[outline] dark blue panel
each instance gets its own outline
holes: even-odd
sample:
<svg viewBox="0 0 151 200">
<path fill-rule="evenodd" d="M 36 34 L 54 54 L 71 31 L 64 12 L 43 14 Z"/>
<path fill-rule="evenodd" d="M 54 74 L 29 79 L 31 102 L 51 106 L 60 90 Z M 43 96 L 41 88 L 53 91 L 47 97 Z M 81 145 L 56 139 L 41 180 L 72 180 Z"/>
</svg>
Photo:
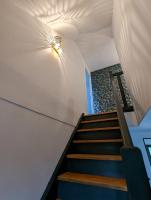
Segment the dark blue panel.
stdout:
<svg viewBox="0 0 151 200">
<path fill-rule="evenodd" d="M 80 173 L 89 174 L 104 176 L 116 177 L 120 178 L 124 178 L 123 172 L 122 169 L 122 161 L 107 161 L 89 160 L 67 159 L 66 163 L 65 164 L 65 170 L 67 171 Z"/>
<path fill-rule="evenodd" d="M 61 199 L 62 200 L 128 200 L 127 193 L 125 192 L 120 191 L 116 190 L 109 189 L 101 187 L 90 186 L 79 184 L 72 183 L 60 182 L 59 185 L 59 196 Z"/>
</svg>

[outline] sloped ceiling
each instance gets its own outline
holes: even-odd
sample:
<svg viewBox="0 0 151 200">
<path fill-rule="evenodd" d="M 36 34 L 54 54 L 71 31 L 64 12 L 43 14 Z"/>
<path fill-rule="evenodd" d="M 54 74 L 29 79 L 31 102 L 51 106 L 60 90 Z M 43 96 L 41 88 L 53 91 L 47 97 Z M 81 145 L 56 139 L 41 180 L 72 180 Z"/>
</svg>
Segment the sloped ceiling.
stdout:
<svg viewBox="0 0 151 200">
<path fill-rule="evenodd" d="M 16 5 L 26 10 L 29 14 L 50 26 L 53 30 L 64 36 L 76 41 L 81 51 L 90 70 L 93 71 L 119 62 L 113 39 L 112 34 L 112 22 L 113 4 L 113 0 L 21 0 L 16 0 Z"/>
</svg>

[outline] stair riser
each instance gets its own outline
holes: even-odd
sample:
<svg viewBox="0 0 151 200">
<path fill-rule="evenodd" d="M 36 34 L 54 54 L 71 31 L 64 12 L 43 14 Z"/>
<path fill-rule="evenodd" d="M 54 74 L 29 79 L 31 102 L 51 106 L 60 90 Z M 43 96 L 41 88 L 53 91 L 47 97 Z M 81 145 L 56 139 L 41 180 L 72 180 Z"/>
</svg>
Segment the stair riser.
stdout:
<svg viewBox="0 0 151 200">
<path fill-rule="evenodd" d="M 90 174 L 104 176 L 108 176 L 115 177 L 124 178 L 124 176 L 122 170 L 122 161 L 105 161 L 89 160 L 71 159 L 66 159 L 65 166 L 64 164 L 65 171 L 69 171 L 73 172 L 82 173 Z"/>
<path fill-rule="evenodd" d="M 104 143 L 100 144 L 98 143 L 96 144 L 72 144 L 72 148 L 71 146 L 69 154 L 70 153 L 75 153 L 80 154 L 78 153 L 92 154 L 96 154 L 113 155 L 120 155 L 120 148 L 121 148 L 123 144 L 121 143 Z"/>
<path fill-rule="evenodd" d="M 94 139 L 121 139 L 121 134 L 120 130 L 112 130 L 108 131 L 104 131 L 88 132 L 82 132 L 78 133 L 78 132 L 76 133 L 75 138 L 76 140 L 81 139 L 87 139 L 87 140 L 91 139 L 89 140 Z"/>
<path fill-rule="evenodd" d="M 90 120 L 101 119 L 105 119 L 110 118 L 117 117 L 117 113 L 112 113 L 108 114 L 96 115 L 89 116 L 85 116 L 84 115 L 83 120 Z"/>
<path fill-rule="evenodd" d="M 90 128 L 94 128 L 109 127 L 118 127 L 119 125 L 119 124 L 118 120 L 114 120 L 112 121 L 98 122 L 92 123 L 80 124 L 79 129 L 81 129 L 88 128 L 86 129 Z"/>
<path fill-rule="evenodd" d="M 78 184 L 74 183 L 60 182 L 59 185 L 59 195 L 61 198 L 61 200 L 128 200 L 128 196 L 126 192 L 123 192 L 118 190 L 114 190 L 106 188 L 93 186 Z"/>
</svg>

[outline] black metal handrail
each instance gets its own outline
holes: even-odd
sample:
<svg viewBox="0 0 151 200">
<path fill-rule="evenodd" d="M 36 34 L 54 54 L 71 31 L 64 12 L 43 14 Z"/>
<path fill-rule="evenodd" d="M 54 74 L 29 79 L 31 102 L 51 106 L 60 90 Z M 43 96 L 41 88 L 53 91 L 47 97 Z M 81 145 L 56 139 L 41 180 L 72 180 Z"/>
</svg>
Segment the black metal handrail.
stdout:
<svg viewBox="0 0 151 200">
<path fill-rule="evenodd" d="M 121 105 L 120 97 L 118 95 L 117 91 L 114 77 L 112 73 L 113 72 L 110 72 L 111 86 L 112 84 L 113 93 L 117 109 L 117 111 L 120 127 L 123 140 L 124 144 L 124 146 L 131 147 L 133 147 L 133 145 L 129 131 L 126 120 L 124 114 L 123 109 Z"/>
</svg>

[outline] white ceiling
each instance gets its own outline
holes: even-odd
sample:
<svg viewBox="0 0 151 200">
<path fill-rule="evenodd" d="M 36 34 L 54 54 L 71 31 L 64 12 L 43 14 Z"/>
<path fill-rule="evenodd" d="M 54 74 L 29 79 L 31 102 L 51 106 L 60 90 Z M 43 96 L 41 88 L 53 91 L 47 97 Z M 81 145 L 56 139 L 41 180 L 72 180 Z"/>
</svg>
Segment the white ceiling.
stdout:
<svg viewBox="0 0 151 200">
<path fill-rule="evenodd" d="M 119 63 L 119 59 L 117 53 L 112 35 L 112 31 L 111 26 L 108 27 L 103 29 L 97 32 L 91 33 L 80 34 L 80 36 L 77 42 L 86 61 L 91 72 L 92 71 L 93 71 L 106 67 Z"/>
<path fill-rule="evenodd" d="M 112 20 L 113 4 L 113 0 L 21 0 L 16 0 L 17 5 L 25 9 L 32 16 L 37 18 L 41 21 L 47 24 L 55 31 L 67 37 L 76 41 L 81 51 L 90 70 L 92 71 L 112 65 L 118 63 L 119 61 L 115 47 L 112 34 Z"/>
</svg>

